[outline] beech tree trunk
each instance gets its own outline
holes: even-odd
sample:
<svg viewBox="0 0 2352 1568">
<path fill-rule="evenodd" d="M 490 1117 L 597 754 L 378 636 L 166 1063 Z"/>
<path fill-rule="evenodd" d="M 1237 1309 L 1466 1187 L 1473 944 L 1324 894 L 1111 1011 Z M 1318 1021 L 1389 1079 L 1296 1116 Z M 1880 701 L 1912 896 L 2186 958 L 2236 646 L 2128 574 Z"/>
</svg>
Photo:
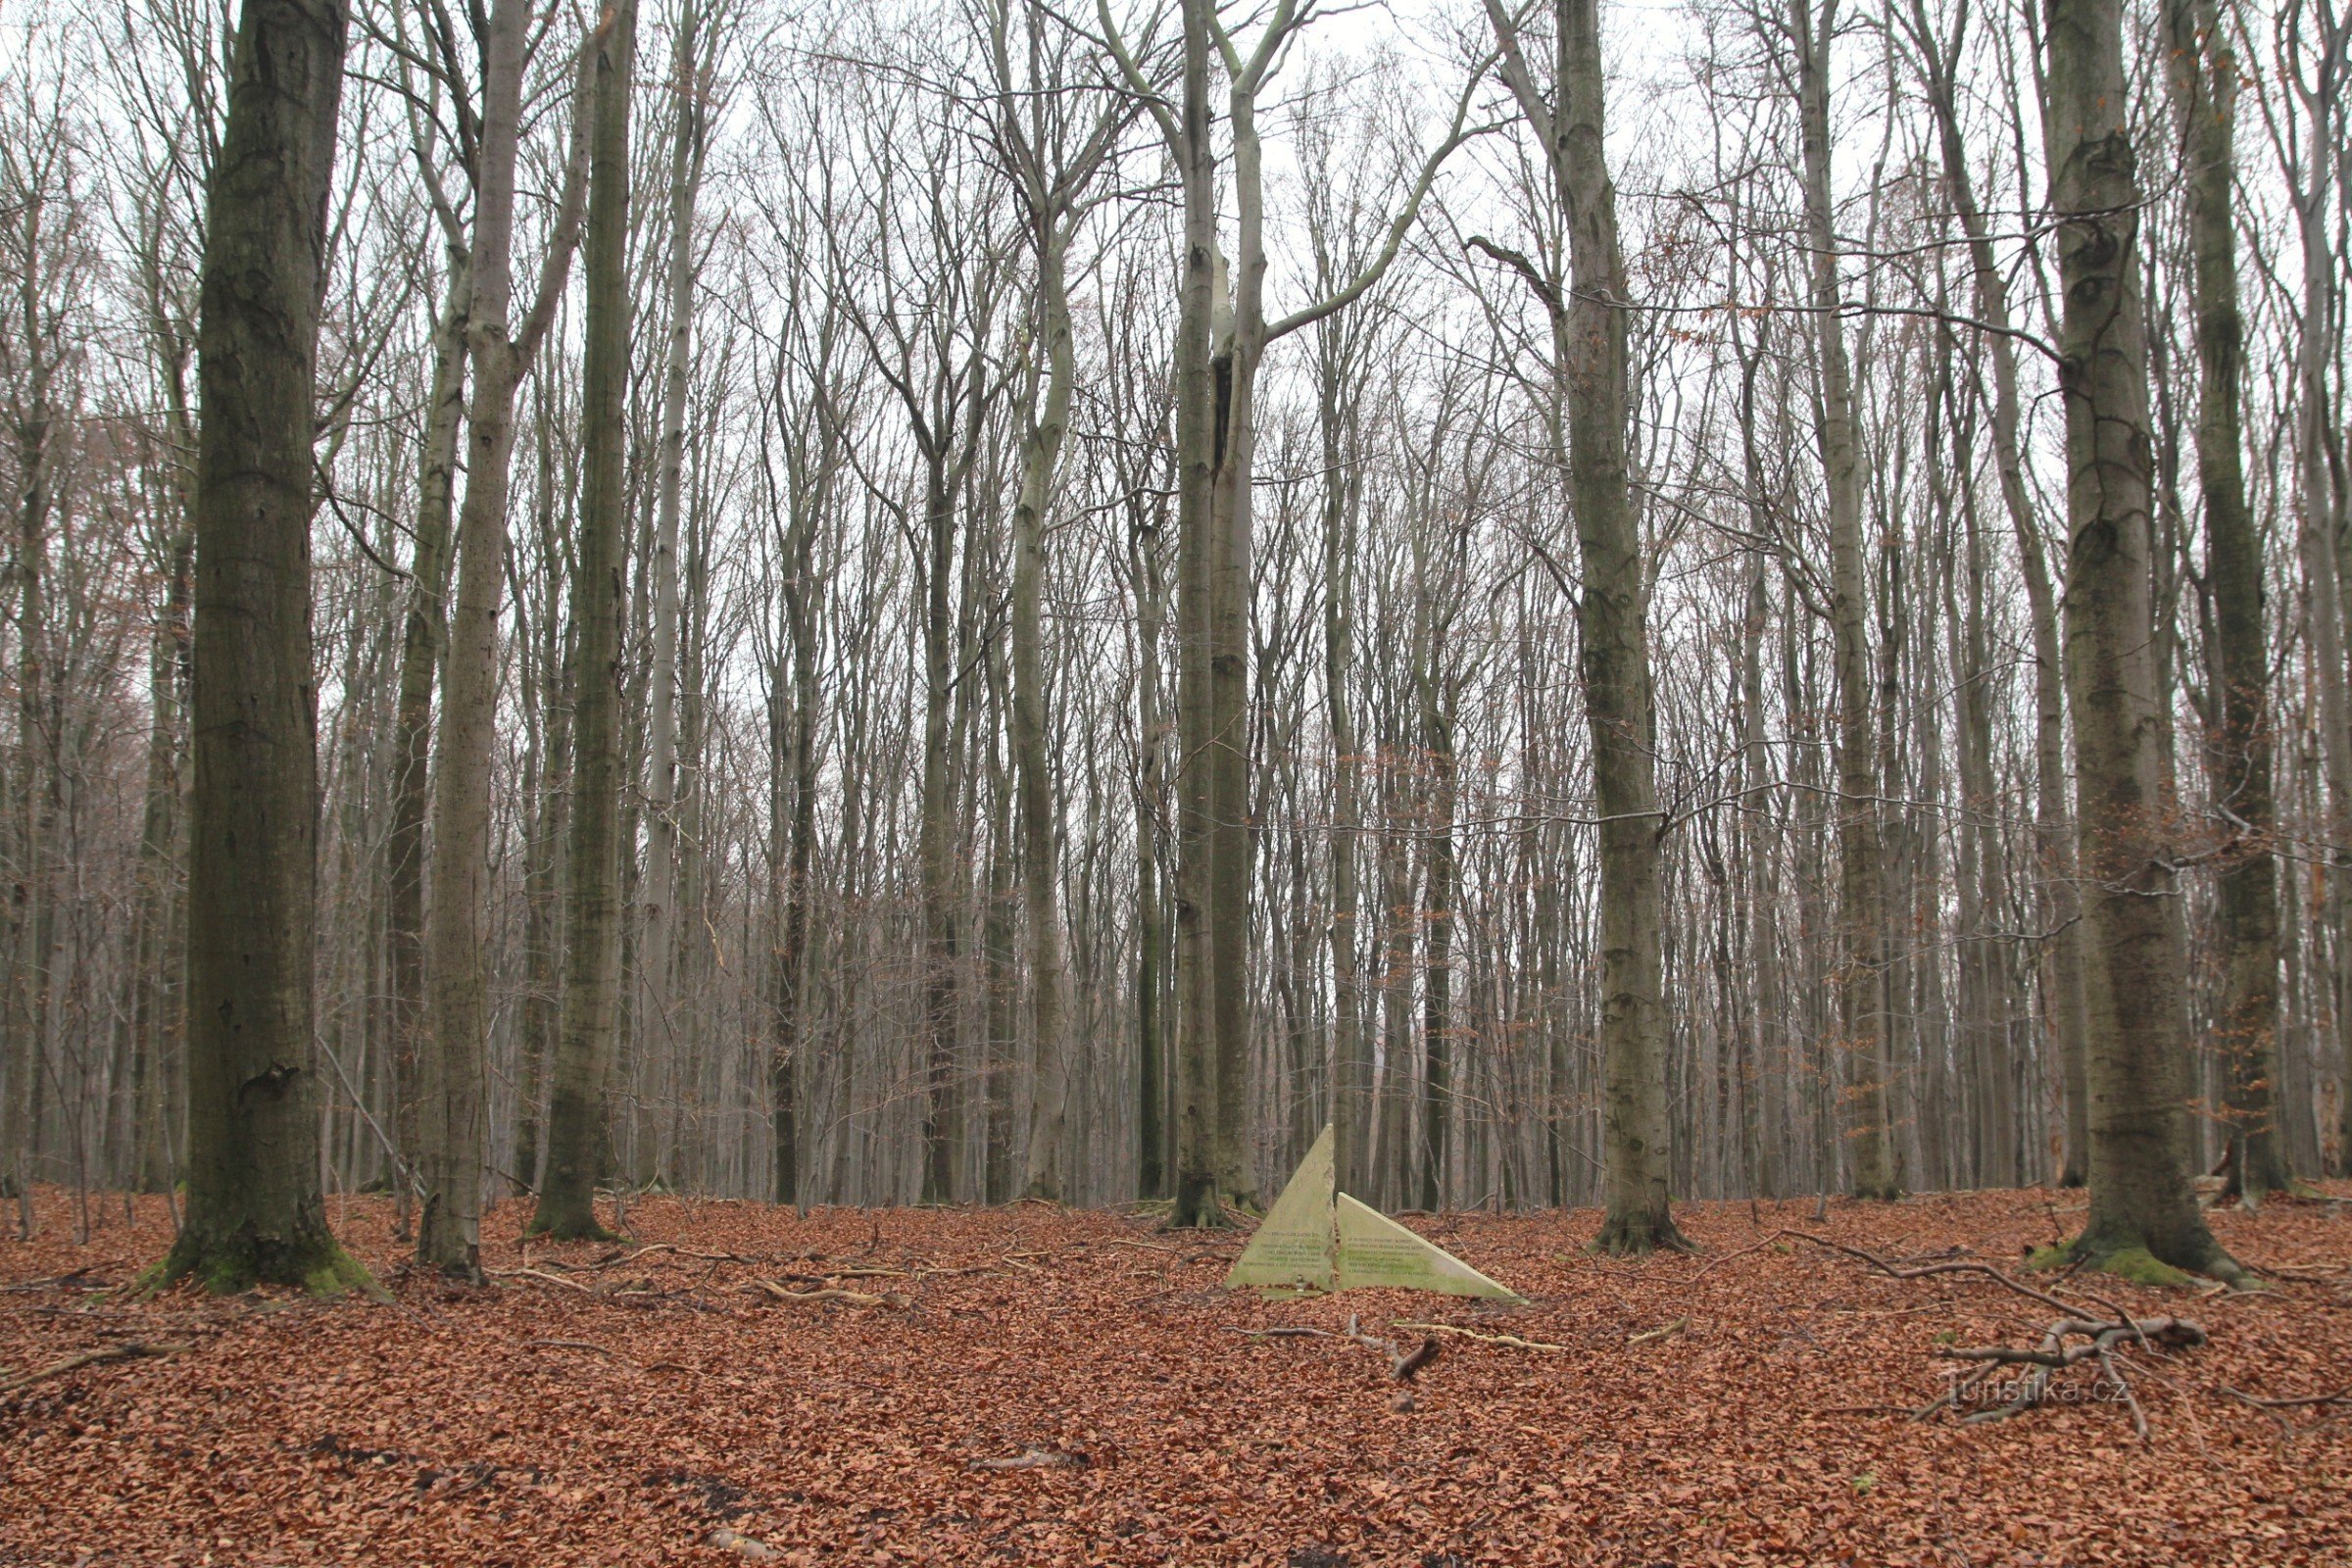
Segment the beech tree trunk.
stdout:
<svg viewBox="0 0 2352 1568">
<path fill-rule="evenodd" d="M 2196 443 L 2213 621 L 2207 652 L 2209 701 L 2214 709 L 2212 759 L 2214 798 L 2239 843 L 2219 869 L 2214 937 L 2222 982 L 2214 1034 L 2224 1066 L 2230 1194 L 2253 1203 L 2289 1180 L 2278 1128 L 2278 926 L 2269 651 L 2265 621 L 2263 537 L 2248 505 L 2242 467 L 2240 412 L 2243 341 L 2232 215 L 2237 61 L 2214 0 L 2169 0 L 2165 19 L 2172 51 L 2167 72 L 2184 153 L 2200 379 Z"/>
<path fill-rule="evenodd" d="M 574 617 L 578 630 L 578 672 L 566 891 L 569 955 L 547 1126 L 546 1177 L 529 1230 L 561 1239 L 608 1237 L 593 1202 L 604 1139 L 604 1097 L 619 1013 L 619 799 L 622 774 L 620 629 L 626 595 L 625 407 L 630 327 L 626 267 L 631 84 L 636 29 L 635 0 L 617 0 L 594 48 L 595 92 L 584 257 L 586 351 L 582 384 L 583 465 Z"/>
<path fill-rule="evenodd" d="M 2048 15 L 2047 103 L 2063 300 L 2059 372 L 2066 418 L 2070 537 L 2066 617 L 2067 664 L 2079 773 L 2079 840 L 2087 931 L 2089 1213 L 2075 1255 L 2130 1268 L 2138 1253 L 2178 1267 L 2235 1278 L 2237 1268 L 2213 1239 L 2191 1194 L 2183 1161 L 2185 1017 L 2180 991 L 2185 960 L 2172 917 L 2172 802 L 2163 794 L 2152 639 L 2148 359 L 2139 271 L 2139 185 L 2128 116 L 2119 0 L 2052 0 Z"/>
<path fill-rule="evenodd" d="M 1840 1054 L 1843 1059 L 1850 1189 L 1857 1198 L 1892 1199 L 1900 1189 L 1888 1144 L 1886 1031 L 1888 1013 L 1879 776 L 1870 674 L 1869 581 L 1862 537 L 1862 470 L 1855 421 L 1852 377 L 1840 313 L 1839 253 L 1832 207 L 1830 74 L 1839 0 L 1790 0 L 1788 27 L 1795 53 L 1814 334 L 1819 361 L 1821 411 L 1818 437 L 1828 489 L 1833 628 L 1838 671 L 1839 923 L 1844 952 L 1838 978 Z"/>
<path fill-rule="evenodd" d="M 340 0 L 248 0 L 240 16 L 221 144 L 208 188 L 201 308 L 190 821 L 188 1031 L 190 1114 L 187 1207 L 180 1234 L 158 1272 L 166 1283 L 193 1274 L 220 1295 L 268 1281 L 328 1294 L 372 1284 L 335 1243 L 324 1216 L 318 1156 L 313 956 L 317 855 L 316 695 L 311 637 L 310 523 L 314 500 L 313 381 L 348 12 Z"/>
<path fill-rule="evenodd" d="M 488 17 L 467 324 L 474 389 L 468 412 L 466 486 L 458 527 L 458 577 L 432 792 L 431 886 L 425 940 L 428 1037 L 420 1064 L 418 1263 L 454 1276 L 478 1279 L 478 1230 L 487 1128 L 484 1111 L 489 1025 L 486 917 L 490 899 L 492 780 L 502 662 L 499 610 L 506 582 L 514 398 L 549 325 L 574 242 L 582 141 L 578 134 L 535 304 L 517 335 L 510 337 L 515 183 L 529 0 L 498 0 Z"/>
<path fill-rule="evenodd" d="M 656 478 L 656 519 L 651 567 L 652 636 L 646 775 L 647 836 L 643 929 L 638 956 L 640 1049 L 674 1066 L 692 1046 L 679 1038 L 673 994 L 678 952 L 678 900 L 681 850 L 678 754 L 679 583 L 678 539 L 696 289 L 695 214 L 705 156 L 705 82 L 698 43 L 700 7 L 691 0 L 681 8 L 675 44 L 673 90 L 678 99 L 669 172 L 667 287 L 669 316 Z"/>
<path fill-rule="evenodd" d="M 418 505 L 396 695 L 391 819 L 385 851 L 387 969 L 394 1093 L 394 1138 L 400 1163 L 415 1161 L 418 1153 L 419 1065 L 424 1047 L 424 920 L 426 823 L 430 803 L 429 747 L 432 735 L 434 684 L 440 668 L 447 632 L 459 438 L 464 419 L 471 264 L 453 249 L 448 298 L 435 333 L 433 372 L 420 458 Z M 392 1173 L 400 1231 L 408 1233 L 414 1181 L 405 1167 Z"/>
<path fill-rule="evenodd" d="M 1625 307 L 1630 303 L 1618 236 L 1614 189 L 1605 162 L 1605 87 L 1596 0 L 1556 0 L 1553 92 L 1544 94 L 1530 74 L 1500 0 L 1488 0 L 1488 12 L 1503 47 L 1505 79 L 1546 153 L 1555 193 L 1568 224 L 1572 286 L 1566 302 L 1548 292 L 1556 370 L 1568 404 L 1568 478 L 1585 579 L 1577 605 L 1601 867 L 1601 1042 L 1604 1082 L 1604 1218 L 1597 1249 L 1620 1256 L 1686 1245 L 1670 1213 L 1666 1069 L 1668 1032 L 1663 993 L 1659 812 L 1653 767 L 1655 741 L 1647 621 L 1649 584 L 1640 519 L 1628 489 L 1626 437 L 1630 396 Z"/>
</svg>

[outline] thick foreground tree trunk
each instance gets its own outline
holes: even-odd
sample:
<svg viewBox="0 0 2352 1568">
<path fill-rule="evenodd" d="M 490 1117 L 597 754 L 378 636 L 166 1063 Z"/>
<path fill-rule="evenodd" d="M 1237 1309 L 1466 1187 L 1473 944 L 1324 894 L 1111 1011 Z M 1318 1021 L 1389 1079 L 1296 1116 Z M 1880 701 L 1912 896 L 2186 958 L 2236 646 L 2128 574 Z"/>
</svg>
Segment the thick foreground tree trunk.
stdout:
<svg viewBox="0 0 2352 1568">
<path fill-rule="evenodd" d="M 372 1285 L 327 1228 L 320 1187 L 315 1071 L 313 946 L 318 808 L 309 536 L 314 490 L 313 383 L 320 287 L 328 251 L 326 219 L 348 16 L 342 0 L 248 0 L 240 19 L 222 143 L 209 187 L 200 330 L 188 1002 L 190 1134 L 186 1218 L 158 1282 L 193 1275 L 220 1294 L 270 1281 L 327 1294 Z"/>
<path fill-rule="evenodd" d="M 2147 413 L 2148 361 L 2139 273 L 2139 194 L 2123 65 L 2120 0 L 2052 0 L 2048 15 L 2048 120 L 2063 298 L 2059 371 L 2066 417 L 2070 536 L 2066 619 L 2067 662 L 2079 772 L 2079 833 L 2085 925 L 2090 1213 L 2074 1254 L 2131 1272 L 2148 1259 L 2233 1279 L 2239 1270 L 2214 1240 L 2192 1197 L 2183 1161 L 2184 956 L 2169 909 L 2175 890 L 2169 813 L 2158 754 L 2150 572 L 2151 445 Z"/>
</svg>

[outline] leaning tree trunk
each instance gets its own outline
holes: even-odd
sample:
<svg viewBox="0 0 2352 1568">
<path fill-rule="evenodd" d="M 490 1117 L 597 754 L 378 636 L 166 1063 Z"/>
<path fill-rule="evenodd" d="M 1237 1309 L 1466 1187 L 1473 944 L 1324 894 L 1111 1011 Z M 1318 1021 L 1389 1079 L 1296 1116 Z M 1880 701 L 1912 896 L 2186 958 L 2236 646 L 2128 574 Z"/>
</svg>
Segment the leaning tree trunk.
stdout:
<svg viewBox="0 0 2352 1568">
<path fill-rule="evenodd" d="M 269 1281 L 329 1294 L 372 1284 L 330 1235 L 321 1199 L 315 1081 L 316 708 L 311 635 L 310 526 L 314 494 L 313 385 L 321 283 L 329 251 L 326 219 L 348 19 L 342 0 L 248 0 L 240 18 L 220 150 L 209 184 L 199 337 L 200 426 L 197 474 L 188 1004 L 190 1123 L 187 1208 L 180 1235 L 156 1274 L 163 1283 L 193 1275 L 223 1295 Z"/>
<path fill-rule="evenodd" d="M 603 1103 L 619 1008 L 619 800 L 621 773 L 621 615 L 626 589 L 624 552 L 627 516 L 624 477 L 630 302 L 626 268 L 630 101 L 636 24 L 635 0 L 618 0 L 596 55 L 589 202 L 584 250 L 586 344 L 582 385 L 583 466 L 577 573 L 573 586 L 579 667 L 575 709 L 566 929 L 570 949 L 547 1126 L 546 1177 L 529 1230 L 560 1238 L 605 1238 L 594 1207 L 594 1187 L 603 1142 Z"/>
<path fill-rule="evenodd" d="M 427 1035 L 419 1063 L 417 1259 L 422 1266 L 477 1279 L 490 1012 L 486 974 L 492 852 L 492 780 L 501 669 L 499 608 L 506 580 L 514 398 L 546 328 L 567 268 L 576 228 L 578 136 L 536 303 L 519 333 L 510 338 L 513 226 L 528 0 L 499 0 L 489 18 L 479 138 L 469 319 L 474 386 L 468 416 L 466 485 L 458 527 L 458 581 L 448 628 L 450 647 L 432 788 L 431 899 L 424 937 Z"/>
<path fill-rule="evenodd" d="M 2241 843 L 2219 872 L 2214 936 L 2223 985 L 2215 1027 L 2225 1062 L 2231 1193 L 2257 1204 L 2262 1195 L 2288 1185 L 2278 1126 L 2278 927 L 2273 762 L 2262 535 L 2247 504 L 2241 455 L 2240 385 L 2243 348 L 2232 207 L 2237 62 L 2214 0 L 2172 0 L 2165 11 L 2172 51 L 2169 74 L 2185 155 L 2200 386 L 2196 441 L 2215 625 L 2208 649 L 2211 699 L 2217 708 L 2213 790 Z"/>
<path fill-rule="evenodd" d="M 2233 1278 L 2239 1270 L 2212 1237 L 2191 1194 L 2182 1158 L 2183 1068 L 2187 1046 L 2180 987 L 2185 963 L 2170 909 L 2175 882 L 2158 749 L 2150 574 L 2151 447 L 2147 413 L 2148 358 L 2138 271 L 2140 193 L 2129 124 L 2119 0 L 2051 0 L 2047 90 L 2063 304 L 2058 366 L 2066 418 L 2070 536 L 2066 618 L 2067 662 L 2079 772 L 2078 827 L 2087 931 L 2089 1212 L 2074 1255 L 2128 1270 L 2147 1259 Z"/>
</svg>

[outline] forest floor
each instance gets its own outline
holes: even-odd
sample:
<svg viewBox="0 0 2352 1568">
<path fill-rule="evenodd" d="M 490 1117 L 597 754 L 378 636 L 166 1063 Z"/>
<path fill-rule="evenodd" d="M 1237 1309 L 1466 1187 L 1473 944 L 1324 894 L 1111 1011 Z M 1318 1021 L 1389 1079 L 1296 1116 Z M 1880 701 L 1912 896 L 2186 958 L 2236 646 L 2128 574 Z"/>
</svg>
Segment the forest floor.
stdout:
<svg viewBox="0 0 2352 1568">
<path fill-rule="evenodd" d="M 2332 1395 L 2352 1380 L 2352 1210 L 2309 1201 L 2213 1217 L 2226 1246 L 2281 1276 L 2264 1293 L 2227 1296 L 2034 1275 L 2036 1288 L 2198 1319 L 2212 1338 L 2196 1350 L 2117 1352 L 2151 1429 L 2145 1445 L 2089 1365 L 2061 1374 L 2059 1401 L 1985 1425 L 1908 1416 L 1948 1385 L 1939 1346 L 2034 1345 L 2055 1314 L 1980 1274 L 1898 1279 L 1782 1230 L 1816 1233 L 1881 1257 L 1972 1256 L 2005 1268 L 2080 1222 L 2081 1194 L 2015 1192 L 1925 1197 L 1884 1205 L 1710 1203 L 1679 1211 L 1701 1254 L 1618 1262 L 1586 1255 L 1596 1213 L 1412 1218 L 1411 1225 L 1531 1298 L 1525 1307 L 1380 1291 L 1271 1304 L 1216 1288 L 1240 1239 L 1169 1237 L 1135 1215 L 1050 1209 L 784 1212 L 751 1203 L 659 1200 L 628 1211 L 635 1247 L 520 1245 L 521 1204 L 503 1204 L 485 1223 L 492 1288 L 464 1290 L 407 1273 L 383 1200 L 333 1200 L 337 1231 L 393 1290 L 395 1305 L 176 1294 L 134 1303 L 108 1295 L 166 1250 L 171 1220 L 161 1200 L 94 1201 L 95 1233 L 76 1246 L 72 1194 L 42 1192 L 36 1240 L 0 1246 L 0 1563 L 1244 1563 L 1308 1568 L 1378 1564 L 2352 1563 L 2352 1405 L 2259 1408 L 2234 1397 Z M 1389 1355 L 1342 1336 L 1249 1337 L 1250 1328 L 1343 1329 L 1348 1320 L 1410 1348 L 1434 1322 L 1535 1342 L 1532 1348 L 1451 1335 L 1409 1386 L 1392 1381 Z M 158 1352 L 57 1365 L 131 1344 Z"/>
</svg>

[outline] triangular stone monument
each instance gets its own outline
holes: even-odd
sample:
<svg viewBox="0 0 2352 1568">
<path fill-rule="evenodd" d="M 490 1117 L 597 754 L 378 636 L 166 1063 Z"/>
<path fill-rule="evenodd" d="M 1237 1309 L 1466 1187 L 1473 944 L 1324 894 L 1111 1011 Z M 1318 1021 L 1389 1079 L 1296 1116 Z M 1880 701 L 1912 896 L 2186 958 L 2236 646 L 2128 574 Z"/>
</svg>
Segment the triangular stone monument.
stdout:
<svg viewBox="0 0 2352 1568">
<path fill-rule="evenodd" d="M 1336 1191 L 1332 1128 L 1327 1124 L 1223 1283 L 1228 1289 L 1252 1287 L 1271 1292 L 1331 1292 L 1358 1288 L 1401 1288 L 1452 1295 L 1520 1300 L 1516 1294 L 1357 1200 Z"/>
</svg>

